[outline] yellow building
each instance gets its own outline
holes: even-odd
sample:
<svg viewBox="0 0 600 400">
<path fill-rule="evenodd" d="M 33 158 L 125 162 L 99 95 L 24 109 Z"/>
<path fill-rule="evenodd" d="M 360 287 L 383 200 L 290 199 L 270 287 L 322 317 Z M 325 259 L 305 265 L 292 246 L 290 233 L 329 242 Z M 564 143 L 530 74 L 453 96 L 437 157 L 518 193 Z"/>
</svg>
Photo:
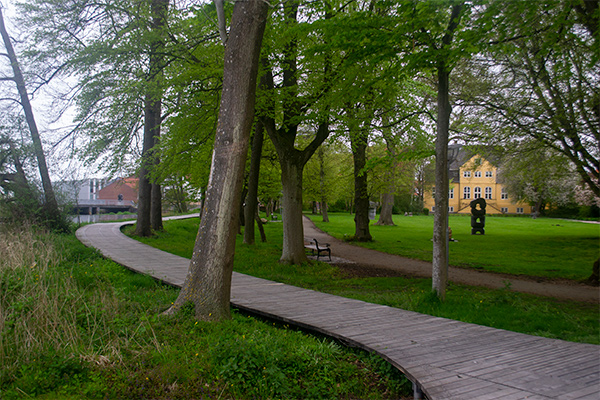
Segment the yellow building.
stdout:
<svg viewBox="0 0 600 400">
<path fill-rule="evenodd" d="M 449 150 L 449 177 L 450 181 L 449 200 L 449 213 L 470 214 L 470 202 L 478 198 L 486 199 L 486 214 L 532 214 L 532 208 L 527 202 L 517 202 L 510 198 L 500 183 L 497 182 L 497 167 L 477 154 L 470 152 L 461 145 L 450 145 Z M 433 187 L 424 195 L 424 206 L 435 213 L 435 187 Z"/>
</svg>

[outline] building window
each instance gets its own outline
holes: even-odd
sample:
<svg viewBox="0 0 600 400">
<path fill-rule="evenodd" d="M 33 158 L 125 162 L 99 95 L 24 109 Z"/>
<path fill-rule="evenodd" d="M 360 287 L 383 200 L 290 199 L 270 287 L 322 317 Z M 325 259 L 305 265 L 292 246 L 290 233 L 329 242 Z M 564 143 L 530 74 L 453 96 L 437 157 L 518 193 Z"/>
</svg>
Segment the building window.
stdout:
<svg viewBox="0 0 600 400">
<path fill-rule="evenodd" d="M 449 212 L 454 212 L 454 207 L 453 206 L 449 206 L 448 209 Z"/>
<path fill-rule="evenodd" d="M 493 176 L 493 171 L 486 171 L 485 176 L 487 178 L 492 178 Z"/>
<path fill-rule="evenodd" d="M 502 188 L 501 191 L 501 199 L 505 200 L 508 199 L 508 195 L 505 188 Z"/>
<path fill-rule="evenodd" d="M 432 205 L 431 210 L 432 213 L 435 212 L 435 206 L 433 206 Z"/>
<path fill-rule="evenodd" d="M 508 213 L 508 208 L 506 207 L 502 207 L 501 210 L 502 213 Z"/>
<path fill-rule="evenodd" d="M 471 197 L 471 192 L 470 187 L 466 186 L 463 191 L 463 198 L 466 199 L 470 199 Z"/>
<path fill-rule="evenodd" d="M 485 190 L 485 199 L 492 199 L 492 188 L 490 187 L 486 187 Z"/>
<path fill-rule="evenodd" d="M 449 191 L 449 199 L 453 199 L 454 197 L 454 188 L 451 188 Z"/>
<path fill-rule="evenodd" d="M 470 178 L 471 176 L 471 171 L 464 171 L 463 173 L 463 177 L 466 178 Z"/>
<path fill-rule="evenodd" d="M 435 188 L 436 187 L 432 187 L 432 197 L 435 198 L 435 192 L 436 194 Z"/>
<path fill-rule="evenodd" d="M 519 214 L 523 214 L 524 212 L 524 208 L 520 207 L 517 207 L 516 212 Z"/>
<path fill-rule="evenodd" d="M 475 187 L 474 190 L 474 198 L 476 199 L 481 198 L 481 187 Z"/>
<path fill-rule="evenodd" d="M 475 171 L 474 173 L 474 177 L 477 178 L 481 178 L 481 171 Z"/>
</svg>

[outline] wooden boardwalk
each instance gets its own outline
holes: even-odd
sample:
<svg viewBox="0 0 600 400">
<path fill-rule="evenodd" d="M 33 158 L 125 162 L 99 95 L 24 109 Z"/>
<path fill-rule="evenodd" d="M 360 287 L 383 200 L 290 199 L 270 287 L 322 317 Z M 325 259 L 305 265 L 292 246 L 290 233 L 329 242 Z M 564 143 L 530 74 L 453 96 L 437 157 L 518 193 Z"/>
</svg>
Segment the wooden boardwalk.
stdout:
<svg viewBox="0 0 600 400">
<path fill-rule="evenodd" d="M 247 311 L 324 334 L 353 346 L 376 352 L 400 370 L 415 383 L 417 398 L 422 393 L 430 399 L 507 399 L 600 399 L 600 346 L 537 337 L 440 318 L 317 292 L 240 274 L 233 273 L 231 305 Z M 99 249 L 104 255 L 133 270 L 151 275 L 169 284 L 181 286 L 188 270 L 189 260 L 146 246 L 121 234 L 120 227 L 131 222 L 87 225 L 77 231 L 77 236 L 84 244 Z"/>
</svg>

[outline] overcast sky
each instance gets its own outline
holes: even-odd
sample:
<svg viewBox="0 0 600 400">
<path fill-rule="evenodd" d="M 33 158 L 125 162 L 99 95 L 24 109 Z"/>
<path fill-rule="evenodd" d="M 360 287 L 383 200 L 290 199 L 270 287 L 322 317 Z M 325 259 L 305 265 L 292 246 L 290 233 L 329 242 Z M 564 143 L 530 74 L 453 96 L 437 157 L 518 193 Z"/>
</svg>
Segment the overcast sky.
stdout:
<svg viewBox="0 0 600 400">
<path fill-rule="evenodd" d="M 37 125 L 44 144 L 44 148 L 49 166 L 52 180 L 58 180 L 89 177 L 99 177 L 104 175 L 96 167 L 84 168 L 79 161 L 68 157 L 69 153 L 65 146 L 53 148 L 52 145 L 62 138 L 73 125 L 73 119 L 75 115 L 75 107 L 69 107 L 61 118 L 57 119 L 61 111 L 61 107 L 54 103 L 54 95 L 68 86 L 64 81 L 55 80 L 49 85 L 41 88 L 34 93 L 32 87 L 28 84 L 28 90 Z M 17 12 L 15 1 L 0 0 L 8 32 L 13 39 L 13 45 L 18 55 L 21 49 L 20 42 L 26 33 L 18 25 L 16 20 Z M 11 76 L 12 72 L 4 56 L 0 62 L 0 74 Z M 11 82 L 3 82 L 1 87 L 5 90 L 9 90 L 17 97 L 16 86 Z M 27 82 L 26 66 L 21 66 Z M 0 41 L 0 50 L 4 52 L 4 44 Z M 1 108 L 7 104 L 0 104 Z M 1 97 L 6 97 L 3 92 Z"/>
</svg>

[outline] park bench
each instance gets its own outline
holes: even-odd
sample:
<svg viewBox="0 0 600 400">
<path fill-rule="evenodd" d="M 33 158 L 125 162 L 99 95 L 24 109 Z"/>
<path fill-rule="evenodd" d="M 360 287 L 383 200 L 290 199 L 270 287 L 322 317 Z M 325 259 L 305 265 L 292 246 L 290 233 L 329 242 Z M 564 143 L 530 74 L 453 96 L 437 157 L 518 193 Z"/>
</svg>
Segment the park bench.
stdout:
<svg viewBox="0 0 600 400">
<path fill-rule="evenodd" d="M 312 242 L 309 244 L 305 244 L 305 248 L 311 250 L 311 254 L 313 255 L 317 254 L 317 261 L 321 255 L 321 253 L 325 254 L 325 253 L 329 256 L 329 261 L 331 261 L 331 253 L 330 244 L 326 243 L 325 243 L 323 248 L 323 245 L 319 246 L 319 244 L 317 240 L 312 238 Z"/>
</svg>

